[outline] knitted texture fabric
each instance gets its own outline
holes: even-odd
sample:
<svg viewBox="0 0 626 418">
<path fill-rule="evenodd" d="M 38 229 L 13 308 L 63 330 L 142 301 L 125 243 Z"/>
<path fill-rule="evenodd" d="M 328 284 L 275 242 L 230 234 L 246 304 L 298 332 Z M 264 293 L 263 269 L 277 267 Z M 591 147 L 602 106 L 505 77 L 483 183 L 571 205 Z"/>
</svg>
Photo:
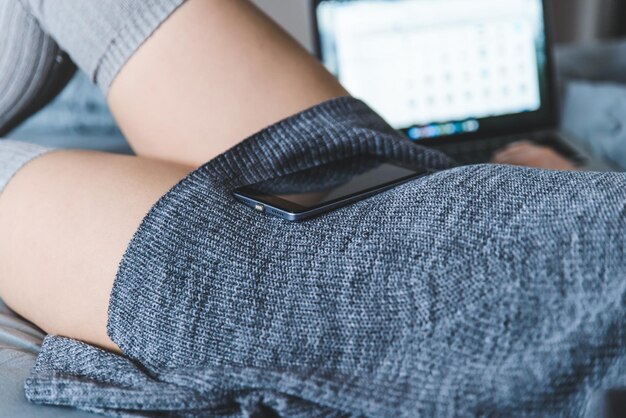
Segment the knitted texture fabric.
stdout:
<svg viewBox="0 0 626 418">
<path fill-rule="evenodd" d="M 17 0 L 0 0 L 0 136 L 4 135 L 46 104 L 66 85 L 74 72 L 75 66 L 60 49 L 53 39 L 46 35 L 37 22 Z"/>
<path fill-rule="evenodd" d="M 45 30 L 64 50 L 68 52 L 75 63 L 106 93 L 118 72 L 132 55 L 161 24 L 169 16 L 185 1 L 182 0 L 19 0 Z"/>
<path fill-rule="evenodd" d="M 594 400 L 604 389 L 626 385 L 625 280 L 626 175 L 615 173 L 559 172 L 489 165 L 445 169 L 355 204 L 299 224 L 260 214 L 234 201 L 233 188 L 360 153 L 390 156 L 438 170 L 450 166 L 444 156 L 406 141 L 359 101 L 346 97 L 319 105 L 266 129 L 192 173 L 156 203 L 134 236 L 119 268 L 110 303 L 108 332 L 124 353 L 123 357 L 65 338 L 49 335 L 26 386 L 26 396 L 35 403 L 72 406 L 113 416 L 164 417 L 338 417 L 357 416 L 380 417 L 567 417 L 594 416 Z"/>
</svg>

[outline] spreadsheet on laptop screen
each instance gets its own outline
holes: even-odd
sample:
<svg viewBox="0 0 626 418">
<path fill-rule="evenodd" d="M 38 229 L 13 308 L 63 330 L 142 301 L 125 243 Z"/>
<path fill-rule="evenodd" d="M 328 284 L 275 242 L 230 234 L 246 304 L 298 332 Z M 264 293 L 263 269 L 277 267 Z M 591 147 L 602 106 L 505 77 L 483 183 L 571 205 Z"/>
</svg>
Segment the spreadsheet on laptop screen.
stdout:
<svg viewBox="0 0 626 418">
<path fill-rule="evenodd" d="M 414 133 L 422 138 L 478 129 L 478 121 L 485 118 L 537 111 L 542 105 L 540 80 L 545 41 L 542 0 L 363 0 L 359 1 L 327 1 L 320 4 L 317 11 L 323 61 L 353 95 L 364 100 L 397 128 L 422 127 Z M 438 124 L 438 131 L 432 132 L 432 124 Z"/>
</svg>

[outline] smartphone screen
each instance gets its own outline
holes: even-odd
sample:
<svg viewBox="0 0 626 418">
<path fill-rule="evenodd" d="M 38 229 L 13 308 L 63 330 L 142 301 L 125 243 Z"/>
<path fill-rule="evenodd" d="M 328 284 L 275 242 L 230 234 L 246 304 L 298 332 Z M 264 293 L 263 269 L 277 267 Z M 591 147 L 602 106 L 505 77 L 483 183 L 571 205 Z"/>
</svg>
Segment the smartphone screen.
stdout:
<svg viewBox="0 0 626 418">
<path fill-rule="evenodd" d="M 427 174 L 426 170 L 406 165 L 399 162 L 372 156 L 360 156 L 312 168 L 238 189 L 234 193 L 238 199 L 260 211 L 292 220 L 296 220 L 317 215 L 341 206 L 363 199 L 420 176 Z"/>
</svg>

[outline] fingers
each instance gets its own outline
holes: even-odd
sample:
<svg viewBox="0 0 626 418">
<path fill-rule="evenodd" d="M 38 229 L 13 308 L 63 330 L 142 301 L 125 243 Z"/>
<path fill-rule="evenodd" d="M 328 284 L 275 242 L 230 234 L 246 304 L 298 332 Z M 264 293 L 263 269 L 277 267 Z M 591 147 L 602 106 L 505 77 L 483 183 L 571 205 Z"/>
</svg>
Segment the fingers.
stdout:
<svg viewBox="0 0 626 418">
<path fill-rule="evenodd" d="M 529 141 L 520 141 L 511 144 L 496 153 L 492 159 L 492 163 L 524 166 L 554 170 L 577 170 L 576 165 L 551 148 L 534 144 Z"/>
</svg>

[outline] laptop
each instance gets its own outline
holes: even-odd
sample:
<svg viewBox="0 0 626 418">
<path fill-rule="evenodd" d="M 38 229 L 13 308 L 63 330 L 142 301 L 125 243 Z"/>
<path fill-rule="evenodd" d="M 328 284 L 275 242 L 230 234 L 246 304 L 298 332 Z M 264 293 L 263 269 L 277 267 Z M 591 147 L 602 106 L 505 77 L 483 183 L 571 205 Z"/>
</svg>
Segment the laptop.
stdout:
<svg viewBox="0 0 626 418">
<path fill-rule="evenodd" d="M 326 66 L 354 96 L 363 100 L 412 141 L 441 150 L 463 165 L 488 162 L 496 151 L 514 141 L 526 139 L 551 147 L 579 165 L 589 169 L 608 170 L 607 166 L 558 134 L 559 116 L 558 91 L 554 74 L 548 0 L 315 0 L 313 4 L 318 56 Z"/>
</svg>

